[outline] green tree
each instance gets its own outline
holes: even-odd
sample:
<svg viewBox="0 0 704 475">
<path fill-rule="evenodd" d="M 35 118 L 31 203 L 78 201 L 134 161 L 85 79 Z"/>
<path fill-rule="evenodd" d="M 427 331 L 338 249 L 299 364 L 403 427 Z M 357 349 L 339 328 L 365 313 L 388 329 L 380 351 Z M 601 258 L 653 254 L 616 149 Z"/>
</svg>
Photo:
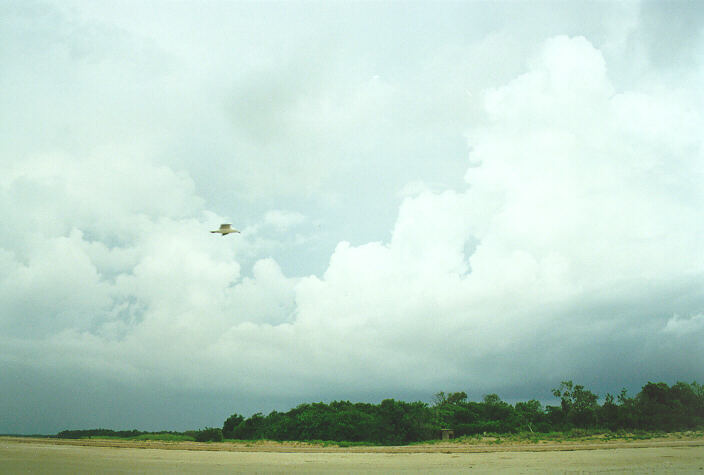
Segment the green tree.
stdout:
<svg viewBox="0 0 704 475">
<path fill-rule="evenodd" d="M 489 394 L 484 396 L 483 401 L 484 416 L 487 426 L 483 431 L 490 432 L 498 432 L 502 433 L 515 432 L 518 428 L 520 424 L 517 415 L 513 406 L 501 400 L 497 394 Z"/>
<path fill-rule="evenodd" d="M 219 442 L 223 440 L 222 430 L 219 428 L 206 427 L 205 429 L 196 432 L 194 436 L 195 441 L 199 442 L 203 442 L 212 441 Z"/>
<path fill-rule="evenodd" d="M 240 424 L 244 421 L 244 417 L 236 413 L 227 418 L 223 424 L 222 433 L 225 438 L 234 438 L 234 429 Z"/>
<path fill-rule="evenodd" d="M 236 427 L 234 429 L 232 434 L 234 438 L 238 439 L 253 440 L 263 438 L 263 430 L 265 427 L 265 421 L 264 417 L 261 413 L 257 413 L 245 420 Z"/>
<path fill-rule="evenodd" d="M 603 405 L 598 409 L 597 416 L 599 426 L 612 430 L 616 430 L 618 428 L 619 412 L 619 408 L 615 403 L 615 399 L 613 395 L 607 392 Z"/>
<path fill-rule="evenodd" d="M 598 395 L 586 389 L 581 385 L 574 385 L 572 381 L 563 381 L 559 387 L 552 390 L 553 396 L 561 398 L 561 404 L 564 421 L 577 427 L 593 427 L 596 423 L 596 418 Z"/>
<path fill-rule="evenodd" d="M 635 398 L 628 396 L 627 388 L 622 388 L 617 398 L 618 404 L 618 411 L 616 427 L 618 429 L 630 429 L 639 427 L 639 412 L 637 407 Z"/>
<path fill-rule="evenodd" d="M 521 423 L 521 427 L 524 431 L 525 427 L 531 432 L 539 431 L 545 428 L 545 414 L 539 401 L 534 399 L 526 402 L 517 402 L 515 405 L 515 411 Z"/>
<path fill-rule="evenodd" d="M 446 403 L 449 404 L 457 405 L 461 404 L 466 403 L 467 399 L 467 395 L 466 392 L 462 391 L 463 392 L 458 392 L 450 393 L 447 397 Z"/>
<path fill-rule="evenodd" d="M 645 429 L 670 431 L 695 428 L 704 422 L 704 417 L 702 417 L 701 400 L 698 394 L 699 389 L 696 384 L 692 385 L 683 382 L 679 382 L 670 387 L 664 382 L 656 383 L 648 382 L 636 397 L 636 404 L 640 421 L 640 426 Z"/>
</svg>

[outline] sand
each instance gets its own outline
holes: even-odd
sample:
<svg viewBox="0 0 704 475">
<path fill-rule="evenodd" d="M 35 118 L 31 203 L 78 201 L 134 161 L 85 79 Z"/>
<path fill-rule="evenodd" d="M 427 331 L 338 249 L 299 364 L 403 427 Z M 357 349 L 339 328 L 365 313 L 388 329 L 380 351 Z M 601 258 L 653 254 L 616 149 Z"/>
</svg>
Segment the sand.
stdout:
<svg viewBox="0 0 704 475">
<path fill-rule="evenodd" d="M 0 473 L 41 473 L 50 474 L 89 473 L 214 473 L 464 473 L 678 473 L 704 473 L 704 440 L 653 441 L 625 442 L 617 444 L 519 444 L 508 446 L 466 446 L 448 444 L 443 446 L 367 447 L 344 448 L 307 446 L 300 444 L 211 444 L 93 440 L 75 441 L 0 437 Z"/>
</svg>

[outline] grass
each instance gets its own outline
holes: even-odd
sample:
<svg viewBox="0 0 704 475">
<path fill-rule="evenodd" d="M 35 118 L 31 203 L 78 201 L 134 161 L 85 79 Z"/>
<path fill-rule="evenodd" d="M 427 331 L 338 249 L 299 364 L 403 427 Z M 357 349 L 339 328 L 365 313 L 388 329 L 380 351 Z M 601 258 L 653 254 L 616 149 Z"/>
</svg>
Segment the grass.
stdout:
<svg viewBox="0 0 704 475">
<path fill-rule="evenodd" d="M 372 442 L 342 441 L 318 440 L 292 441 L 278 441 L 266 439 L 249 440 L 233 439 L 224 439 L 224 442 L 240 444 L 250 447 L 258 445 L 272 444 L 293 444 L 305 446 L 334 447 L 374 446 L 379 445 Z"/>
<path fill-rule="evenodd" d="M 133 438 L 133 440 L 147 440 L 170 441 L 194 441 L 194 437 L 188 435 L 165 433 L 156 433 L 152 434 L 142 434 Z"/>
<path fill-rule="evenodd" d="M 182 441 L 195 441 L 194 437 L 182 434 L 166 433 L 147 433 L 131 437 L 105 436 L 90 436 L 85 438 L 94 439 L 104 439 L 127 440 L 142 440 L 165 441 L 179 442 Z"/>
<path fill-rule="evenodd" d="M 336 441 L 324 441 L 316 440 L 307 442 L 316 445 L 321 445 L 324 447 L 332 446 L 330 447 L 343 447 L 366 446 L 371 446 L 378 445 L 372 442 Z"/>
<path fill-rule="evenodd" d="M 683 432 L 637 431 L 627 432 L 622 430 L 616 432 L 592 429 L 574 429 L 564 432 L 535 433 L 531 432 L 509 433 L 505 434 L 491 433 L 467 435 L 451 439 L 451 443 L 456 444 L 479 445 L 493 445 L 530 443 L 537 444 L 544 443 L 630 441 L 645 440 L 657 438 L 679 439 L 686 438 L 704 438 L 704 429 Z M 245 445 L 249 447 L 275 443 L 304 445 L 323 447 L 341 447 L 371 446 L 379 445 L 371 442 L 333 441 L 325 440 L 291 441 L 252 440 L 224 439 L 224 442 Z M 194 441 L 194 437 L 189 435 L 176 433 L 159 432 L 142 434 L 132 437 L 102 436 L 87 437 L 93 439 L 144 440 L 177 442 L 186 441 Z M 434 445 L 448 442 L 439 439 L 426 441 L 414 442 L 408 445 Z"/>
<path fill-rule="evenodd" d="M 668 433 L 657 431 L 635 431 L 631 432 L 621 431 L 616 432 L 591 429 L 573 429 L 569 431 L 541 433 L 526 432 L 502 434 L 493 433 L 466 435 L 451 439 L 451 443 L 456 444 L 481 445 L 532 443 L 536 444 L 545 443 L 580 442 L 587 442 L 591 441 L 598 442 L 646 440 L 656 438 L 680 439 L 685 438 L 704 438 L 704 430 Z M 448 443 L 447 441 L 439 440 L 431 440 L 433 441 L 417 442 L 411 445 L 436 444 Z"/>
</svg>

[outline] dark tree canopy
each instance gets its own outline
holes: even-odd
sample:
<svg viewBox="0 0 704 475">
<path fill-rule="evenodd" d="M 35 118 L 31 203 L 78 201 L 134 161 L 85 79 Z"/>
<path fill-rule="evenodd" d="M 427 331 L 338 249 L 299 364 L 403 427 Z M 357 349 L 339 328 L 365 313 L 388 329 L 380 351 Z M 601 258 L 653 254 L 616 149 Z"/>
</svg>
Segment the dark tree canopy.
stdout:
<svg viewBox="0 0 704 475">
<path fill-rule="evenodd" d="M 694 382 L 690 384 L 682 382 L 669 386 L 665 383 L 648 382 L 635 397 L 630 397 L 625 389 L 616 396 L 607 393 L 601 406 L 597 394 L 571 381 L 565 381 L 551 391 L 560 402 L 559 406 L 544 406 L 534 399 L 512 405 L 504 401 L 496 394 L 486 394 L 481 402 L 469 401 L 466 392 L 436 393 L 433 404 L 386 399 L 378 404 L 344 401 L 323 402 L 302 404 L 286 412 L 273 411 L 267 415 L 258 412 L 247 418 L 236 413 L 225 419 L 222 429 L 207 427 L 203 430 L 180 433 L 192 439 L 204 441 L 218 441 L 224 438 L 249 440 L 266 439 L 285 441 L 316 440 L 386 444 L 403 444 L 439 438 L 441 429 L 452 429 L 456 436 L 489 433 L 542 432 L 565 431 L 572 429 L 674 431 L 704 428 L 704 386 Z M 115 431 L 107 429 L 65 430 L 56 435 L 61 438 L 104 437 L 140 437 L 147 433 L 136 431 Z"/>
<path fill-rule="evenodd" d="M 401 444 L 438 438 L 442 428 L 451 428 L 457 436 L 486 433 L 545 432 L 568 430 L 575 428 L 612 430 L 684 430 L 704 426 L 704 388 L 695 382 L 691 384 L 679 382 L 671 387 L 664 383 L 647 383 L 636 397 L 631 399 L 624 389 L 617 398 L 607 393 L 601 406 L 597 394 L 571 381 L 565 381 L 551 391 L 560 401 L 560 406 L 543 406 L 538 400 L 530 400 L 512 405 L 504 401 L 496 394 L 486 394 L 481 402 L 469 401 L 465 392 L 436 393 L 432 406 L 422 402 L 409 403 L 386 398 L 380 404 L 352 403 L 348 401 L 302 404 L 284 413 L 275 411 L 266 416 L 258 413 L 246 419 L 235 413 L 226 420 L 222 430 L 226 438 L 246 439 L 360 441 L 384 444 Z"/>
</svg>

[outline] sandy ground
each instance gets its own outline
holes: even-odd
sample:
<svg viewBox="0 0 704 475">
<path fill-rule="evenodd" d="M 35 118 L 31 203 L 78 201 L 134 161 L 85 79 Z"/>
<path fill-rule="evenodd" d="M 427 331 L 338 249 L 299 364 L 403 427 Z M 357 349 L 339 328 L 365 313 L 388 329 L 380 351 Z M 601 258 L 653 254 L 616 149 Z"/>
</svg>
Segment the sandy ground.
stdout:
<svg viewBox="0 0 704 475">
<path fill-rule="evenodd" d="M 209 444 L 89 440 L 67 441 L 0 437 L 0 473 L 31 473 L 50 474 L 89 473 L 303 473 L 521 473 L 704 473 L 704 440 L 625 442 L 614 444 L 523 444 L 507 446 L 466 446 L 448 444 L 443 446 L 370 447 L 338 448 L 287 444 Z"/>
</svg>

